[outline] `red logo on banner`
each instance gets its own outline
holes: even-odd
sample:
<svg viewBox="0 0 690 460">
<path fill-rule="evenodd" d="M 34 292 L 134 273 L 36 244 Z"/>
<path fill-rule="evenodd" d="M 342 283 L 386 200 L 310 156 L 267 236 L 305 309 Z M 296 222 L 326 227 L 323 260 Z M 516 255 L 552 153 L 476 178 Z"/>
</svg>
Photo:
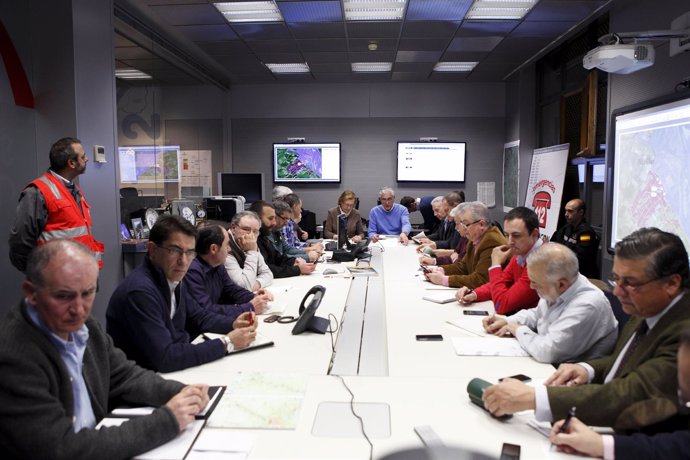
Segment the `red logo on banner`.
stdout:
<svg viewBox="0 0 690 460">
<path fill-rule="evenodd" d="M 555 185 L 550 181 L 545 178 L 534 185 L 531 191 L 536 192 L 533 197 L 532 206 L 539 219 L 539 227 L 544 229 L 547 225 L 548 211 L 551 207 L 552 199 L 551 193 L 555 193 Z M 549 189 L 551 192 L 543 189 Z"/>
</svg>

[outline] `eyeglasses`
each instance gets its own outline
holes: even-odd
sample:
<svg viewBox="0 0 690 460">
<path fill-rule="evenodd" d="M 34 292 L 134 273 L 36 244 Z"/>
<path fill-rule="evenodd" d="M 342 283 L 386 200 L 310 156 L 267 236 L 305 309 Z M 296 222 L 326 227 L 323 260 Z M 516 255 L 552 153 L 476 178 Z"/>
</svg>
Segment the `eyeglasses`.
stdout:
<svg viewBox="0 0 690 460">
<path fill-rule="evenodd" d="M 285 217 L 278 214 L 276 214 L 276 218 L 280 218 L 283 221 L 289 221 L 290 219 L 290 217 Z"/>
<path fill-rule="evenodd" d="M 468 224 L 461 222 L 461 226 L 467 229 L 471 226 L 478 223 L 482 221 L 482 219 L 478 219 L 480 220 L 477 220 Z"/>
<path fill-rule="evenodd" d="M 612 274 L 608 279 L 608 284 L 614 288 L 618 287 L 626 291 L 636 292 L 641 287 L 655 281 L 662 279 L 663 277 L 652 278 L 652 279 L 643 282 L 631 281 L 626 278 L 617 276 L 619 275 Z"/>
<path fill-rule="evenodd" d="M 196 255 L 196 250 L 183 250 L 182 248 L 175 246 L 165 246 L 156 244 L 156 246 L 169 252 L 169 254 L 174 255 L 177 259 L 184 255 L 186 258 L 193 259 Z"/>
</svg>

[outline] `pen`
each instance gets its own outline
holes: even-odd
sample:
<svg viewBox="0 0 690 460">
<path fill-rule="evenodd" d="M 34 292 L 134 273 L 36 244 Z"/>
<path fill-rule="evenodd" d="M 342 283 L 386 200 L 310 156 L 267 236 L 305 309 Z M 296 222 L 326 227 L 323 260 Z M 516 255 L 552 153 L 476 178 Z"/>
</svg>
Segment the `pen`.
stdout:
<svg viewBox="0 0 690 460">
<path fill-rule="evenodd" d="M 558 433 L 565 433 L 569 426 L 571 420 L 575 415 L 576 411 L 576 407 L 574 405 L 568 412 L 568 413 L 563 424 L 560 429 Z"/>
</svg>

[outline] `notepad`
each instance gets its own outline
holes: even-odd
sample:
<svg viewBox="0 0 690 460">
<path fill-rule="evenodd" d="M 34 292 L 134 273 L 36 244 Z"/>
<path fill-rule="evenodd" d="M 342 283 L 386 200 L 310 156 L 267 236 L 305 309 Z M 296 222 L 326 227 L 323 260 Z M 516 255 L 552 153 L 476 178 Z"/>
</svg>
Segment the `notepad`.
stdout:
<svg viewBox="0 0 690 460">
<path fill-rule="evenodd" d="M 378 272 L 374 268 L 370 266 L 351 266 L 347 267 L 348 271 L 354 276 L 378 276 Z"/>
<path fill-rule="evenodd" d="M 257 332 L 255 340 L 248 345 L 247 347 L 239 349 L 235 349 L 228 354 L 235 354 L 247 351 L 273 346 L 274 342 L 267 337 Z M 198 337 L 191 343 L 198 343 L 199 337 L 201 337 L 201 340 L 211 340 L 219 338 L 226 334 L 220 334 L 207 332 L 202 334 Z"/>
<path fill-rule="evenodd" d="M 455 337 L 451 339 L 457 355 L 474 356 L 490 356 L 513 357 L 525 357 L 530 356 L 520 345 L 516 339 L 512 338 L 497 338 L 488 336 L 483 338 L 465 337 Z"/>
<path fill-rule="evenodd" d="M 441 290 L 428 293 L 423 296 L 423 300 L 431 301 L 435 303 L 444 304 L 456 301 L 458 300 L 455 297 L 455 292 L 447 290 Z"/>
<path fill-rule="evenodd" d="M 480 320 L 476 318 L 459 318 L 461 319 L 447 321 L 447 323 L 461 329 L 466 332 L 481 337 L 486 337 L 488 334 L 484 329 Z"/>
</svg>

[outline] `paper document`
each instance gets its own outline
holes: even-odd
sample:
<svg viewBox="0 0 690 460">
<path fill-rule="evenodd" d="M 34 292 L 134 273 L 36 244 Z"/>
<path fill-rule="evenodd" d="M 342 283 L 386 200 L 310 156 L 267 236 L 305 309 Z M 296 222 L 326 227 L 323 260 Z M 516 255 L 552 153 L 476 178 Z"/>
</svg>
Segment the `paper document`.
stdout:
<svg viewBox="0 0 690 460">
<path fill-rule="evenodd" d="M 477 318 L 459 318 L 461 319 L 451 320 L 447 321 L 447 323 L 475 336 L 484 337 L 488 335 L 484 329 L 481 320 Z"/>
<path fill-rule="evenodd" d="M 268 309 L 261 313 L 261 315 L 265 315 L 280 314 L 284 312 L 287 306 L 286 304 L 282 303 L 278 303 L 274 301 L 270 301 L 267 304 Z"/>
<path fill-rule="evenodd" d="M 523 349 L 515 338 L 499 338 L 491 336 L 485 337 L 455 337 L 451 339 L 457 355 L 476 356 L 526 357 L 530 355 Z"/>
<path fill-rule="evenodd" d="M 443 304 L 454 302 L 458 302 L 455 296 L 455 291 L 445 290 L 436 290 L 425 294 L 422 299 L 436 303 Z"/>
<path fill-rule="evenodd" d="M 294 287 L 291 285 L 272 285 L 265 288 L 265 289 L 275 295 L 278 294 L 284 293 L 288 291 Z"/>
<path fill-rule="evenodd" d="M 256 440 L 256 435 L 250 433 L 234 432 L 230 432 L 223 430 L 205 429 L 199 435 L 190 453 L 186 458 L 189 460 L 209 460 L 213 459 L 232 460 L 243 460 L 248 456 Z"/>
<path fill-rule="evenodd" d="M 207 426 L 211 428 L 256 428 L 279 429 L 292 429 L 296 428 L 307 384 L 306 376 L 300 374 L 278 373 L 249 372 L 240 374 L 228 383 L 227 389 L 207 422 Z"/>
<path fill-rule="evenodd" d="M 182 460 L 188 452 L 197 436 L 204 425 L 204 420 L 195 420 L 187 426 L 187 428 L 170 441 L 160 446 L 149 451 L 136 456 L 135 459 L 148 460 Z M 95 427 L 99 430 L 102 427 L 117 426 L 121 425 L 130 419 L 124 418 L 113 418 L 106 417 Z"/>
</svg>

